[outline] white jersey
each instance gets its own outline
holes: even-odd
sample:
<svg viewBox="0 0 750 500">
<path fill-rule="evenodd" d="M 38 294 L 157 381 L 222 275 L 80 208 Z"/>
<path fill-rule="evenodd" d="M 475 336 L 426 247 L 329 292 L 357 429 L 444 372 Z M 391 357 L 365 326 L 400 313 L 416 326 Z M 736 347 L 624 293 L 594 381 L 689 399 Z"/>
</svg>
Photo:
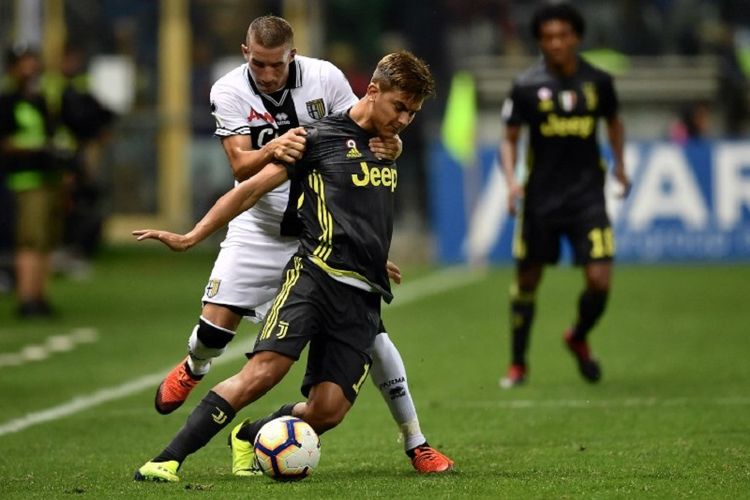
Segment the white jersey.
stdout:
<svg viewBox="0 0 750 500">
<path fill-rule="evenodd" d="M 220 138 L 235 135 L 250 135 L 253 149 L 258 149 L 274 138 L 297 126 L 309 125 L 329 114 L 345 110 L 358 101 L 342 72 L 330 62 L 297 55 L 290 65 L 288 82 L 285 87 L 271 95 L 260 94 L 246 63 L 224 74 L 213 86 L 210 95 L 212 113 L 216 121 L 215 135 Z M 231 221 L 203 297 L 203 301 L 240 308 L 246 316 L 262 319 L 267 304 L 275 295 L 279 287 L 283 268 L 298 246 L 297 240 L 296 189 L 287 182 L 262 197 L 255 206 Z"/>
</svg>

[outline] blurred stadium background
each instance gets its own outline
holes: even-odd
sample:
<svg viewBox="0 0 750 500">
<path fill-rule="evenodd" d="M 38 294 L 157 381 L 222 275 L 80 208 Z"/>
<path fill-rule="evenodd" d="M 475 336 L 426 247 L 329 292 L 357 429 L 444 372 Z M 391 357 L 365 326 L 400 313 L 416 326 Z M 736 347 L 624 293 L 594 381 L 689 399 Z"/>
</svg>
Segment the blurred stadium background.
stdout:
<svg viewBox="0 0 750 500">
<path fill-rule="evenodd" d="M 211 84 L 225 69 L 241 62 L 239 47 L 250 19 L 268 12 L 283 15 L 293 23 L 300 53 L 331 59 L 343 69 L 359 94 L 381 54 L 405 46 L 429 62 L 439 81 L 439 93 L 405 135 L 394 258 L 427 262 L 509 262 L 511 223 L 503 212 L 503 185 L 494 164 L 501 131 L 500 108 L 514 75 L 538 56 L 527 26 L 537 2 L 504 0 L 347 1 L 343 0 L 0 0 L 0 46 L 23 42 L 40 47 L 48 71 L 59 66 L 66 44 L 84 48 L 90 91 L 118 115 L 109 139 L 90 148 L 104 198 L 104 244 L 128 241 L 131 228 L 146 226 L 188 228 L 232 182 L 224 155 L 215 138 L 207 97 Z M 628 139 L 627 162 L 636 184 L 627 202 L 610 201 L 622 260 L 635 262 L 744 260 L 750 257 L 750 144 L 744 140 L 748 129 L 748 78 L 750 74 L 750 10 L 742 0 L 574 0 L 589 25 L 583 47 L 587 57 L 615 73 Z"/>
</svg>

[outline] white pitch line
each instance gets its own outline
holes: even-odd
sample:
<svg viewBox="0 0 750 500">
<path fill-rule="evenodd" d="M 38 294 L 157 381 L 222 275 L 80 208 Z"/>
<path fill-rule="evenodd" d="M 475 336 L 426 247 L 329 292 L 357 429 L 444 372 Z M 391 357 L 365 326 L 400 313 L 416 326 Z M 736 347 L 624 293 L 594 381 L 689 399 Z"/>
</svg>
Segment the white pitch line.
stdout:
<svg viewBox="0 0 750 500">
<path fill-rule="evenodd" d="M 121 385 L 103 389 L 87 395 L 76 397 L 65 403 L 41 411 L 30 413 L 0 425 L 0 436 L 22 431 L 35 425 L 65 417 L 86 410 L 103 403 L 127 397 L 149 388 L 155 387 L 172 367 L 171 366 L 158 373 L 147 375 Z M 461 267 L 442 270 L 394 288 L 396 298 L 391 307 L 399 307 L 421 299 L 472 283 L 484 277 L 485 273 L 472 271 L 467 268 Z M 235 342 L 223 355 L 214 361 L 214 365 L 221 365 L 242 357 L 248 349 L 244 342 Z"/>
</svg>

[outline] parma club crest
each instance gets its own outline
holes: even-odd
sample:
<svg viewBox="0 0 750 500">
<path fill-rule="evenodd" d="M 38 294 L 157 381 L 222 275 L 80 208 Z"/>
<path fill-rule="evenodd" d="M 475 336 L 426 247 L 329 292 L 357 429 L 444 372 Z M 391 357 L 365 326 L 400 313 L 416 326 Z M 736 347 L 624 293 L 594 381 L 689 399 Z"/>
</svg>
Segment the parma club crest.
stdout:
<svg viewBox="0 0 750 500">
<path fill-rule="evenodd" d="M 309 115 L 312 119 L 319 120 L 325 116 L 325 105 L 322 98 L 306 101 L 306 108 Z"/>
<path fill-rule="evenodd" d="M 221 281 L 220 279 L 210 279 L 206 288 L 206 295 L 208 298 L 212 298 L 216 296 L 219 290 L 220 285 Z"/>
</svg>

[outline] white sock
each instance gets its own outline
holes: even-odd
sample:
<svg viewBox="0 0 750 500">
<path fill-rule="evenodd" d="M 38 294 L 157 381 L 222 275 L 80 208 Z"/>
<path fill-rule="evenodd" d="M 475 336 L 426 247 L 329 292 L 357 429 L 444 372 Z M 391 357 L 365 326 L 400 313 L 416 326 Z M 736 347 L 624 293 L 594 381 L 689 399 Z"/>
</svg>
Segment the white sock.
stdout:
<svg viewBox="0 0 750 500">
<path fill-rule="evenodd" d="M 383 332 L 376 336 L 373 346 L 373 363 L 371 369 L 371 378 L 380 391 L 392 415 L 398 426 L 402 436 L 405 450 L 411 449 L 425 442 L 425 438 L 421 431 L 415 407 L 409 391 L 405 368 L 400 354 L 396 347 L 390 339 L 387 333 Z"/>
<path fill-rule="evenodd" d="M 226 345 L 222 348 L 211 348 L 204 345 L 198 337 L 198 330 L 201 325 L 196 325 L 191 334 L 188 341 L 188 364 L 192 373 L 197 376 L 205 375 L 209 371 L 213 359 L 221 355 L 226 349 Z M 233 331 L 220 327 L 210 322 L 201 316 L 201 320 L 212 327 L 234 335 Z"/>
</svg>

